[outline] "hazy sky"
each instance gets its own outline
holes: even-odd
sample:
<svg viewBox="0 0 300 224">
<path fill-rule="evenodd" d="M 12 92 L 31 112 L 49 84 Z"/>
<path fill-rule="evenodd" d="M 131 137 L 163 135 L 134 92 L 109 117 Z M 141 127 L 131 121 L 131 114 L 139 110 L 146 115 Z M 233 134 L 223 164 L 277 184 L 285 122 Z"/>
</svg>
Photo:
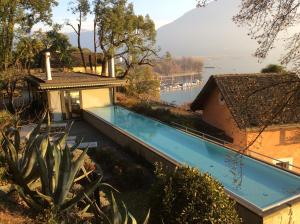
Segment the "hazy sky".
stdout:
<svg viewBox="0 0 300 224">
<path fill-rule="evenodd" d="M 133 2 L 136 13 L 144 15 L 149 14 L 156 24 L 156 28 L 158 28 L 169 23 L 183 15 L 186 12 L 196 7 L 196 0 L 129 0 L 129 2 Z M 65 19 L 70 19 L 70 21 L 74 20 L 74 16 L 69 12 L 67 10 L 69 6 L 70 1 L 66 0 L 59 0 L 59 5 L 53 9 L 53 18 L 55 22 L 60 23 L 64 23 Z M 83 29 L 92 30 L 92 19 L 90 16 L 84 24 Z M 69 27 L 64 27 L 63 30 L 65 33 L 71 31 Z M 43 28 L 43 25 L 38 25 L 34 29 Z"/>
</svg>

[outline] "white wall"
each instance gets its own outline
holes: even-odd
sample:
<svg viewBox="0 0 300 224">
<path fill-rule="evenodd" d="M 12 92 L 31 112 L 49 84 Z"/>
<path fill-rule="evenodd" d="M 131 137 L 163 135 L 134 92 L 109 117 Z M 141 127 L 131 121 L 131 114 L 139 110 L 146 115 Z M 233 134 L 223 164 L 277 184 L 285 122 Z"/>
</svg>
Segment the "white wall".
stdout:
<svg viewBox="0 0 300 224">
<path fill-rule="evenodd" d="M 60 91 L 50 91 L 52 92 L 48 92 L 48 99 L 49 109 L 50 111 L 53 115 L 53 121 L 61 121 L 63 119 L 62 114 L 61 100 Z"/>
</svg>

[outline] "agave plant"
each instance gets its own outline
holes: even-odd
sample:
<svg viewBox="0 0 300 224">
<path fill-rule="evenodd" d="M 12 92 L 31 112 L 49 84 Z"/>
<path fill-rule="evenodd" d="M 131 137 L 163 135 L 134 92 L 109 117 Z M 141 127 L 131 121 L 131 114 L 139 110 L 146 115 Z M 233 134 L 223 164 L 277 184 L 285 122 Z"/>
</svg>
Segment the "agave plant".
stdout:
<svg viewBox="0 0 300 224">
<path fill-rule="evenodd" d="M 69 148 L 66 142 L 72 124 L 68 124 L 65 132 L 60 135 L 56 141 L 50 141 L 50 128 L 51 124 L 49 124 L 45 134 L 41 134 L 41 121 L 32 132 L 26 144 L 21 142 L 20 133 L 18 129 L 12 128 L 8 129 L 4 132 L 2 132 L 3 140 L 2 144 L 9 170 L 12 175 L 16 188 L 26 203 L 31 207 L 39 211 L 46 209 L 52 209 L 56 211 L 64 211 L 74 206 L 87 195 L 93 193 L 101 184 L 101 175 L 98 175 L 97 178 L 82 189 L 76 194 L 71 196 L 70 191 L 75 181 L 83 177 L 77 177 L 79 171 L 82 166 L 88 149 L 84 150 L 76 160 L 73 159 L 73 150 L 78 147 L 79 141 L 73 146 Z M 85 176 L 92 172 L 85 173 Z"/>
<path fill-rule="evenodd" d="M 137 222 L 135 218 L 128 210 L 124 202 L 122 200 L 121 203 L 121 210 L 117 202 L 113 193 L 112 191 L 111 193 L 111 207 L 112 213 L 110 216 L 105 214 L 96 203 L 94 203 L 86 194 L 85 196 L 89 204 L 93 209 L 94 214 L 96 219 L 100 222 L 104 221 L 105 223 L 110 224 L 137 224 Z M 150 216 L 150 210 L 149 210 L 144 221 L 143 220 L 143 224 L 148 224 Z"/>
</svg>

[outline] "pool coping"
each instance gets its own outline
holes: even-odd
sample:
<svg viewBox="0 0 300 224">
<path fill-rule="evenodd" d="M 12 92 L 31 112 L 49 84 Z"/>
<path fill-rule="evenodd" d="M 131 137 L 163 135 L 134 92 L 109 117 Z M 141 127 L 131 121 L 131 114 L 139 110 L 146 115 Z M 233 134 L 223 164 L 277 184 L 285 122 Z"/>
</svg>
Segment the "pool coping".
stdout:
<svg viewBox="0 0 300 224">
<path fill-rule="evenodd" d="M 258 215 L 264 217 L 285 207 L 289 207 L 295 203 L 300 202 L 300 194 L 292 196 L 292 197 L 285 199 L 263 209 L 250 202 L 244 198 L 231 191 L 222 185 L 225 192 L 233 199 L 239 204 L 243 206 Z M 113 124 L 105 120 L 94 113 L 87 110 L 83 110 L 87 113 L 98 119 L 107 125 L 113 127 L 113 128 L 137 143 L 140 144 L 152 152 L 156 154 L 175 166 L 175 167 L 184 166 L 185 164 L 179 162 L 167 155 L 161 152 L 157 149 L 134 136 Z M 277 167 L 258 159 L 243 154 L 231 148 L 215 142 L 211 140 L 189 133 L 185 132 L 182 130 L 174 127 L 170 125 L 153 118 L 140 114 L 134 111 L 128 109 L 122 106 L 117 105 L 117 106 L 132 112 L 141 116 L 144 116 L 148 118 L 168 126 L 193 137 L 201 139 L 215 145 L 221 146 L 229 150 L 239 154 L 257 162 L 262 163 L 266 166 L 269 166 L 283 172 L 297 176 L 295 173 L 280 169 Z"/>
</svg>

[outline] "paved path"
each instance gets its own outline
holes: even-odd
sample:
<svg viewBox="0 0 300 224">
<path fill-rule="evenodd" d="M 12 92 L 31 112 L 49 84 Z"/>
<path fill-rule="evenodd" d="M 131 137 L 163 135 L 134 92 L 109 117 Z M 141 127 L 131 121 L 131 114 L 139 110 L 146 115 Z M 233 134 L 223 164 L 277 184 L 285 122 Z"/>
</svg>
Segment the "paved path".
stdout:
<svg viewBox="0 0 300 224">
<path fill-rule="evenodd" d="M 120 147 L 115 143 L 100 132 L 96 129 L 84 121 L 75 121 L 72 127 L 69 135 L 72 136 L 83 137 L 83 142 L 98 142 L 98 144 L 100 147 L 107 146 L 112 148 L 119 149 Z"/>
</svg>

